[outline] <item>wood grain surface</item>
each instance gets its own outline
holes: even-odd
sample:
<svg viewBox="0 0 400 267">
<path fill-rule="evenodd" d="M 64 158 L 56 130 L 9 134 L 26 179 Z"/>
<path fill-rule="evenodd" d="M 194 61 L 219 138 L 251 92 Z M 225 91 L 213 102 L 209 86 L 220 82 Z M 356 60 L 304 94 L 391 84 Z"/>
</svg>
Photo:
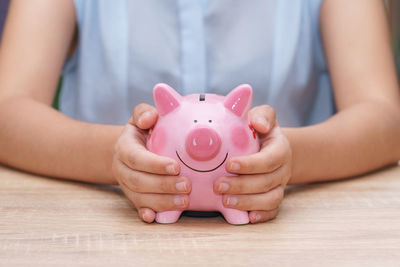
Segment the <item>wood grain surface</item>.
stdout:
<svg viewBox="0 0 400 267">
<path fill-rule="evenodd" d="M 400 266 L 400 166 L 395 166 L 364 176 L 341 181 L 292 187 L 288 188 L 279 216 L 271 222 L 256 225 L 232 226 L 226 223 L 222 217 L 206 218 L 182 217 L 178 223 L 169 225 L 147 224 L 140 221 L 135 210 L 123 195 L 118 187 L 108 186 L 99 186 L 53 179 L 29 174 L 0 166 L 0 266 L 29 265 L 52 266 L 57 265 L 80 266 L 184 266 L 188 265 L 201 266 L 340 266 Z"/>
</svg>

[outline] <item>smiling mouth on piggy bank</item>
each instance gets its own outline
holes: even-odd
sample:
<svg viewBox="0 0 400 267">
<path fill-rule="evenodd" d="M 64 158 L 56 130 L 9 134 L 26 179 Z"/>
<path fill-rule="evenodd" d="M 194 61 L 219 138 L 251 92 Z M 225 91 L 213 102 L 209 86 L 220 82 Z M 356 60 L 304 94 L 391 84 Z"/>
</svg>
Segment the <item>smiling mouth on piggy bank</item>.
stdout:
<svg viewBox="0 0 400 267">
<path fill-rule="evenodd" d="M 199 172 L 211 172 L 217 169 L 223 165 L 226 160 L 228 156 L 228 153 L 226 153 L 225 157 L 221 163 L 214 168 L 206 170 L 202 170 L 196 169 L 190 166 L 183 161 L 179 155 L 177 151 L 176 150 L 176 154 L 179 159 L 185 166 L 194 171 Z"/>
</svg>

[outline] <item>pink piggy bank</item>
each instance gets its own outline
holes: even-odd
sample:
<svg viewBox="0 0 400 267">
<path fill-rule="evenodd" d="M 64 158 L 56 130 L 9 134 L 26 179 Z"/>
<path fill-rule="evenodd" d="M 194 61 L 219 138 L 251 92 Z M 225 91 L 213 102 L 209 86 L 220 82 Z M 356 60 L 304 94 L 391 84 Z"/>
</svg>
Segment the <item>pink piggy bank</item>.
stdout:
<svg viewBox="0 0 400 267">
<path fill-rule="evenodd" d="M 252 103 L 253 91 L 249 85 L 240 85 L 226 96 L 211 94 L 195 94 L 182 96 L 169 86 L 165 84 L 157 84 L 153 90 L 154 101 L 160 116 L 155 126 L 149 133 L 147 143 L 147 148 L 154 153 L 172 158 L 179 162 L 181 169 L 180 175 L 189 178 L 192 183 L 192 190 L 189 197 L 190 201 L 188 210 L 195 211 L 219 211 L 229 224 L 245 224 L 249 223 L 248 211 L 234 209 L 223 207 L 222 196 L 213 192 L 213 184 L 216 178 L 224 176 L 234 176 L 227 172 L 224 165 L 230 157 L 251 154 L 259 151 L 260 145 L 257 135 L 249 123 L 247 115 Z M 177 221 L 183 211 L 178 210 L 160 212 L 156 213 L 156 222 L 161 223 L 173 223 Z"/>
</svg>

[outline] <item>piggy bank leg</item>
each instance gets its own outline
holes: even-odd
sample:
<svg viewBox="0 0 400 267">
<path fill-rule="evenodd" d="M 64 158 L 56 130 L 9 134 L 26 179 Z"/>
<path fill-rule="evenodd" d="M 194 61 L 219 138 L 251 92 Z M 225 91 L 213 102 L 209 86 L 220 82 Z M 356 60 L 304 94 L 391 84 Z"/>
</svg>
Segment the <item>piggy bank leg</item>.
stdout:
<svg viewBox="0 0 400 267">
<path fill-rule="evenodd" d="M 183 211 L 166 211 L 162 212 L 158 212 L 156 215 L 156 219 L 155 219 L 157 223 L 162 223 L 164 224 L 173 223 L 177 222 L 182 212 Z"/>
<path fill-rule="evenodd" d="M 249 212 L 240 210 L 227 208 L 221 208 L 220 211 L 228 223 L 236 225 L 247 224 L 249 223 L 249 218 L 248 213 Z"/>
</svg>

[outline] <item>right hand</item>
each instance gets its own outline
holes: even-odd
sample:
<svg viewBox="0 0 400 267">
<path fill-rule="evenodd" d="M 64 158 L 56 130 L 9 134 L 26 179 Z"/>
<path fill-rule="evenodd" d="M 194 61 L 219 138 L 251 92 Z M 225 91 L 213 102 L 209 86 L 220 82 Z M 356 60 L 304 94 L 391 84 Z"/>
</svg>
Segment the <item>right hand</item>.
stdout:
<svg viewBox="0 0 400 267">
<path fill-rule="evenodd" d="M 132 117 L 126 125 L 115 146 L 115 151 L 113 159 L 112 168 L 113 174 L 126 196 L 134 205 L 138 211 L 140 218 L 145 222 L 150 223 L 154 221 L 156 212 L 171 210 L 182 210 L 188 207 L 189 203 L 189 194 L 191 191 L 191 183 L 189 179 L 185 177 L 179 177 L 180 169 L 179 164 L 173 159 L 166 157 L 157 155 L 147 150 L 146 146 L 147 130 L 151 128 L 156 123 L 158 116 L 157 110 L 152 106 L 145 104 L 141 104 L 135 107 Z"/>
</svg>

